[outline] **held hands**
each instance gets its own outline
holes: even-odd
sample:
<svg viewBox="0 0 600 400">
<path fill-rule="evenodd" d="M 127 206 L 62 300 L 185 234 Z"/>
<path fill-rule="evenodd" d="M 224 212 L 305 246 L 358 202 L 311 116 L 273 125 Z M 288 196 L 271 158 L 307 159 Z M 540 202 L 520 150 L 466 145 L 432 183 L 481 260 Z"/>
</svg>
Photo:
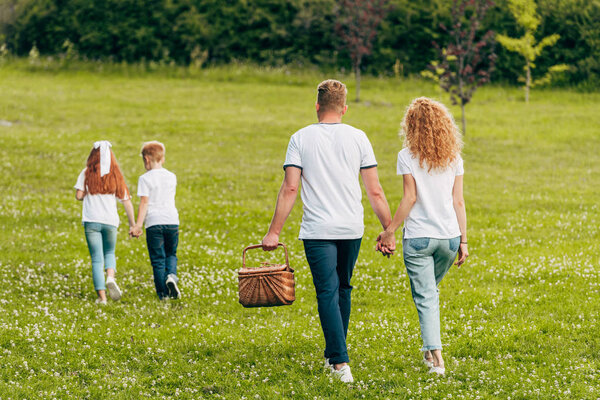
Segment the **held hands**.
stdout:
<svg viewBox="0 0 600 400">
<path fill-rule="evenodd" d="M 458 252 L 458 259 L 455 265 L 460 266 L 465 262 L 467 257 L 469 256 L 467 244 L 465 243 L 461 243 Z"/>
<path fill-rule="evenodd" d="M 393 255 L 396 248 L 395 237 L 394 232 L 384 231 L 378 235 L 377 240 L 377 244 L 374 250 L 381 252 L 383 256 L 387 256 L 388 258 Z"/>
<path fill-rule="evenodd" d="M 274 250 L 278 247 L 279 239 L 279 235 L 272 233 L 267 233 L 263 239 L 261 244 L 262 244 L 263 251 L 270 251 Z"/>
<path fill-rule="evenodd" d="M 133 225 L 135 226 L 131 226 L 129 232 L 129 236 L 133 238 L 133 237 L 138 238 L 142 235 L 143 232 L 141 227 L 137 225 Z"/>
</svg>

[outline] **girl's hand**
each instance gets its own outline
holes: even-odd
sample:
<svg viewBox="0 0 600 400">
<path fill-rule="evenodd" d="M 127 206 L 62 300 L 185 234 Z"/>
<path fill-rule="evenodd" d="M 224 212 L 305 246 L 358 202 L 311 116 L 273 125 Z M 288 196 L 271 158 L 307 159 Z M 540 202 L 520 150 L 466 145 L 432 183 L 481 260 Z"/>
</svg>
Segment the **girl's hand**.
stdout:
<svg viewBox="0 0 600 400">
<path fill-rule="evenodd" d="M 458 259 L 455 265 L 460 266 L 465 262 L 467 257 L 469 256 L 467 244 L 465 243 L 461 243 L 459 248 L 458 255 Z"/>
</svg>

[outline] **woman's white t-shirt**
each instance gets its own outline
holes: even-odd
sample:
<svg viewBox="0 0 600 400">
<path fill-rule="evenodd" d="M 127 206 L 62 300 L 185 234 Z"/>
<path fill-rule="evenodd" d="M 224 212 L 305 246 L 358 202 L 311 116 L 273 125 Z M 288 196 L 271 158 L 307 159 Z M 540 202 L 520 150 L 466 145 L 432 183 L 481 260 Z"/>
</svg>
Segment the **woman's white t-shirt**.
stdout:
<svg viewBox="0 0 600 400">
<path fill-rule="evenodd" d="M 459 155 L 453 164 L 444 170 L 432 170 L 428 172 L 426 165 L 420 167 L 418 157 L 412 155 L 407 147 L 398 153 L 397 170 L 397 175 L 412 175 L 416 183 L 417 199 L 404 223 L 404 239 L 426 237 L 440 239 L 448 239 L 457 237 L 461 234 L 453 204 L 453 189 L 456 176 L 464 175 L 463 160 Z"/>
<path fill-rule="evenodd" d="M 377 166 L 377 162 L 371 145 L 365 133 L 349 125 L 341 123 L 330 124 L 319 123 L 308 126 L 296 132 L 291 138 L 288 146 L 284 168 L 296 167 L 301 169 L 301 196 L 303 203 L 303 216 L 299 235 L 299 239 L 357 239 L 363 236 L 364 228 L 362 199 L 362 192 L 358 178 L 360 170 Z"/>
<path fill-rule="evenodd" d="M 117 210 L 117 197 L 113 194 L 91 194 L 87 193 L 83 199 L 82 216 L 82 222 L 92 222 L 101 223 L 113 226 L 118 227 L 119 223 L 119 218 Z M 80 174 L 74 187 L 75 189 L 88 192 L 85 182 L 85 172 L 87 168 L 84 168 Z M 119 201 L 124 201 L 129 199 L 129 197 L 124 199 L 119 199 Z"/>
</svg>

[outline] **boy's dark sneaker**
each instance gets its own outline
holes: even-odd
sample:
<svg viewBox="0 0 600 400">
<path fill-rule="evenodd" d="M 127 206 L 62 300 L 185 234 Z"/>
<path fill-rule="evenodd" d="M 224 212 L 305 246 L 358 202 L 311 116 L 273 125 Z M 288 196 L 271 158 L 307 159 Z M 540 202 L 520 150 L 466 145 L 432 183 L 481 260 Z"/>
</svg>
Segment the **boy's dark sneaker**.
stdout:
<svg viewBox="0 0 600 400">
<path fill-rule="evenodd" d="M 172 274 L 169 274 L 167 279 L 166 281 L 166 285 L 169 291 L 169 297 L 175 299 L 179 298 L 181 295 L 177 285 L 177 279 L 176 275 Z"/>
</svg>

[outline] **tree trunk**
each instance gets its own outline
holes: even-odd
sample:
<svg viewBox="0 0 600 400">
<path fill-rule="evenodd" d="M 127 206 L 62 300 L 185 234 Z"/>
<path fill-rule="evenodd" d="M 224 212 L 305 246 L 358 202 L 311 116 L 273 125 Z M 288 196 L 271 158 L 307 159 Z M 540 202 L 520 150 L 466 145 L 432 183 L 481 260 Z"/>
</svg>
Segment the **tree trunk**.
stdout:
<svg viewBox="0 0 600 400">
<path fill-rule="evenodd" d="M 463 136 L 466 136 L 466 122 L 465 109 L 465 105 L 461 100 L 461 107 L 462 125 L 462 130 Z"/>
<path fill-rule="evenodd" d="M 529 95 L 531 83 L 531 71 L 530 64 L 529 60 L 527 60 L 526 67 L 526 79 L 525 96 L 525 100 L 527 104 L 529 101 Z"/>
<path fill-rule="evenodd" d="M 356 102 L 360 102 L 360 82 L 361 78 L 360 73 L 360 61 L 355 63 L 354 68 L 356 83 Z"/>
</svg>

